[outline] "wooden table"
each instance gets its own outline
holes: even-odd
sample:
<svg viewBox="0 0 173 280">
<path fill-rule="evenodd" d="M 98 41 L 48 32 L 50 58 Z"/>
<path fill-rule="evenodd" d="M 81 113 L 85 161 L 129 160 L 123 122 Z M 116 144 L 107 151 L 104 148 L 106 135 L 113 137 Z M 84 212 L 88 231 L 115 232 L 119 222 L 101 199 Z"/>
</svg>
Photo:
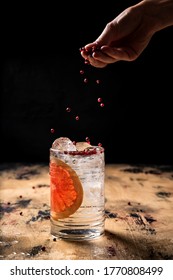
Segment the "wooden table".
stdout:
<svg viewBox="0 0 173 280">
<path fill-rule="evenodd" d="M 42 260 L 82 260 L 86 259 L 91 260 L 155 260 L 161 259 L 168 260 L 173 259 L 173 167 L 167 166 L 140 166 L 109 164 L 106 165 L 105 187 L 105 235 L 92 241 L 78 242 L 71 242 L 55 239 L 50 235 L 50 222 L 49 183 L 48 164 L 8 164 L 0 164 L 0 210 L 1 214 L 0 225 L 0 258 L 3 260 L 23 260 L 27 259 Z"/>
</svg>

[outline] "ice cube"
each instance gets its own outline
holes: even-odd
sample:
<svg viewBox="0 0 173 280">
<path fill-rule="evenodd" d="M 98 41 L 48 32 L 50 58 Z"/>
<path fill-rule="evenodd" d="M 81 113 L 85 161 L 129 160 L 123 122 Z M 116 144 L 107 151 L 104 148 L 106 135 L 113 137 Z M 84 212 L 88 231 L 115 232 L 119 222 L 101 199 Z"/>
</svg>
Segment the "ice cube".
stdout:
<svg viewBox="0 0 173 280">
<path fill-rule="evenodd" d="M 75 151 L 77 150 L 76 147 L 71 140 L 67 137 L 60 137 L 58 138 L 53 142 L 52 147 L 54 149 L 65 151 Z"/>
<path fill-rule="evenodd" d="M 76 146 L 77 151 L 83 151 L 88 148 L 93 147 L 87 142 L 78 142 L 77 141 Z"/>
</svg>

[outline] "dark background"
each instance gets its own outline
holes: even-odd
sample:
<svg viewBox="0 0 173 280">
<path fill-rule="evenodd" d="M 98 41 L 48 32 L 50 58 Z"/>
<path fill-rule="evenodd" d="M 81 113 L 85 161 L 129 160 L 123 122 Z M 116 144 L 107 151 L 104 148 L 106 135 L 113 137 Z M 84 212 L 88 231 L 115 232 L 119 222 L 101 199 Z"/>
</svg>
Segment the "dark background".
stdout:
<svg viewBox="0 0 173 280">
<path fill-rule="evenodd" d="M 102 69 L 98 69 L 85 65 L 78 48 L 96 39 L 100 34 L 107 22 L 111 20 L 127 7 L 139 1 L 107 1 L 104 5 L 97 1 L 94 6 L 89 2 L 73 3 L 65 2 L 55 6 L 41 3 L 39 7 L 31 4 L 12 6 L 4 8 L 4 28 L 2 40 L 1 61 L 1 85 L 1 154 L 0 161 L 5 162 L 49 162 L 49 148 L 56 137 L 66 136 L 76 141 L 85 141 L 86 136 L 90 138 L 92 144 L 102 143 L 105 148 L 106 163 L 128 163 L 173 164 L 172 147 L 173 140 L 172 131 L 173 109 L 172 103 L 173 57 L 173 28 L 170 27 L 155 34 L 147 48 L 135 62 L 119 62 Z M 105 106 L 101 109 L 97 101 L 97 97 L 102 97 Z M 87 85 L 82 81 L 85 76 L 89 79 Z M 84 77 L 79 73 L 80 69 L 85 71 Z M 71 107 L 71 113 L 66 112 L 66 107 Z M 100 79 L 101 83 L 97 85 L 94 80 Z M 55 131 L 54 135 L 49 131 L 52 127 Z M 79 121 L 74 120 L 76 115 L 80 117 Z"/>
</svg>

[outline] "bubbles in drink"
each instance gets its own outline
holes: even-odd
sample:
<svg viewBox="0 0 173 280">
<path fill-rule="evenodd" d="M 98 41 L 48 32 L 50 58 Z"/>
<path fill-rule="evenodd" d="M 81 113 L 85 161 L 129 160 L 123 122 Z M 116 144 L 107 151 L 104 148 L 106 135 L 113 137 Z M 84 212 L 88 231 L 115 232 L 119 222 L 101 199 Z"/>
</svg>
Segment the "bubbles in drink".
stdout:
<svg viewBox="0 0 173 280">
<path fill-rule="evenodd" d="M 50 213 L 51 217 L 51 234 L 56 237 L 57 236 L 63 239 L 70 240 L 87 240 L 101 236 L 104 232 L 104 219 L 105 221 L 104 211 L 104 149 L 100 147 L 91 145 L 87 142 L 76 142 L 76 146 L 68 137 L 60 137 L 55 140 L 52 145 L 54 149 L 50 149 L 50 179 L 51 201 Z M 85 140 L 89 140 L 88 135 Z"/>
</svg>

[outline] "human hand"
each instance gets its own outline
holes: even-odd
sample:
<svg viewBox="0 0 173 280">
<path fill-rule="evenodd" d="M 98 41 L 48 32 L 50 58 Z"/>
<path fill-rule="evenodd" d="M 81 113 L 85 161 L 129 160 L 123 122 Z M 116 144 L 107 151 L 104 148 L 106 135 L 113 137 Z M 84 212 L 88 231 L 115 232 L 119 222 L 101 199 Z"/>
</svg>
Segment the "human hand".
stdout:
<svg viewBox="0 0 173 280">
<path fill-rule="evenodd" d="M 126 9 L 113 20 L 107 24 L 105 28 L 99 37 L 93 42 L 86 45 L 85 47 L 81 48 L 81 54 L 83 58 L 89 62 L 92 66 L 99 68 L 103 68 L 109 64 L 117 62 L 122 60 L 125 61 L 132 61 L 138 58 L 150 41 L 152 36 L 155 32 L 155 19 L 149 16 L 145 11 L 144 7 L 139 4 L 135 5 Z"/>
</svg>

